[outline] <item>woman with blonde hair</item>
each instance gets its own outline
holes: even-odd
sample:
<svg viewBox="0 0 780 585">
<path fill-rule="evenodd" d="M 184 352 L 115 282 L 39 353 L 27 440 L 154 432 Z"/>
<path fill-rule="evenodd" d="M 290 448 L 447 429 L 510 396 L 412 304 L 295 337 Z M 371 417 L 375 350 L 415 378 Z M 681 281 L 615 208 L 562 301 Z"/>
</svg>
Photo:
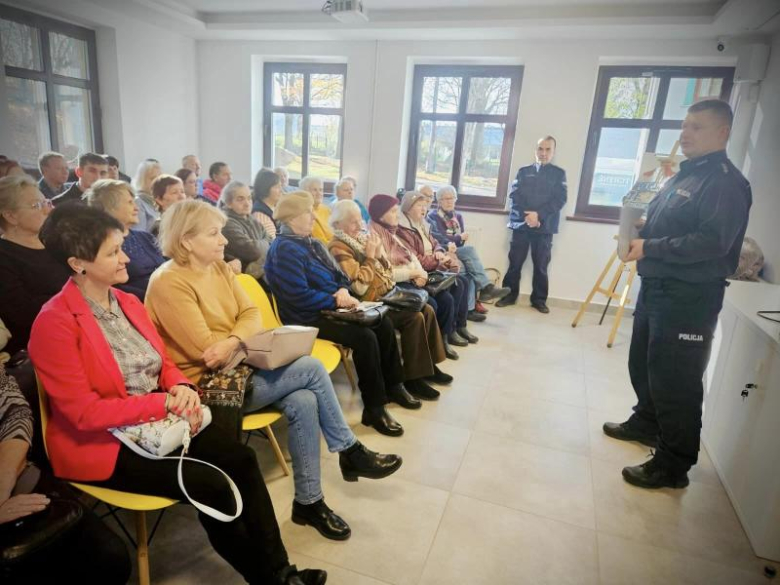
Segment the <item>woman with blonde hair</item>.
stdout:
<svg viewBox="0 0 780 585">
<path fill-rule="evenodd" d="M 139 216 L 136 229 L 148 232 L 159 218 L 160 214 L 155 204 L 154 198 L 152 194 L 152 185 L 157 177 L 162 174 L 162 169 L 159 161 L 152 159 L 145 159 L 138 166 L 135 176 L 131 182 L 136 194 L 139 211 Z"/>
<path fill-rule="evenodd" d="M 220 369 L 230 358 L 241 342 L 263 330 L 259 308 L 254 305 L 224 261 L 226 239 L 221 232 L 227 220 L 222 212 L 204 202 L 188 200 L 177 204 L 164 215 L 159 229 L 163 253 L 171 259 L 160 267 L 151 278 L 145 304 L 174 362 L 190 379 L 198 381 L 210 371 Z M 345 540 L 352 534 L 349 525 L 325 504 L 320 478 L 320 430 L 324 436 L 330 452 L 339 452 L 339 462 L 344 479 L 352 482 L 359 477 L 382 478 L 394 473 L 403 461 L 396 455 L 384 455 L 373 452 L 360 443 L 345 421 L 329 377 L 321 363 L 314 358 L 306 356 L 273 371 L 253 370 L 252 391 L 245 398 L 243 412 L 252 412 L 273 404 L 284 412 L 290 424 L 288 443 L 293 462 L 295 491 L 291 517 L 295 523 L 313 525 L 326 539 Z"/>
</svg>

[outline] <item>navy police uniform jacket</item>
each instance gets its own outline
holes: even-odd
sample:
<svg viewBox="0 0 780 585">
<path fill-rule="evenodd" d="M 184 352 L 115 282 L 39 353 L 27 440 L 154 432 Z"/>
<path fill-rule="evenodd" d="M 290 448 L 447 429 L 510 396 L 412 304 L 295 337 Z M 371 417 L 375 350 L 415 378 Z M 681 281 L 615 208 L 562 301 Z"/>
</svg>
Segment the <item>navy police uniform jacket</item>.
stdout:
<svg viewBox="0 0 780 585">
<path fill-rule="evenodd" d="M 736 271 L 747 226 L 752 199 L 750 184 L 728 158 L 725 151 L 719 151 L 682 162 L 680 171 L 665 184 L 649 205 L 646 222 L 639 235 L 644 239 L 644 258 L 638 262 L 638 272 L 642 277 L 671 278 L 693 283 L 711 282 L 725 279 Z"/>
<path fill-rule="evenodd" d="M 514 230 L 528 230 L 537 233 L 554 234 L 558 232 L 560 212 L 567 202 L 567 186 L 565 170 L 552 164 L 541 165 L 536 163 L 531 165 L 520 168 L 518 172 L 510 193 L 511 206 L 508 227 Z M 541 226 L 532 230 L 524 223 L 526 211 L 535 211 L 539 215 Z"/>
</svg>

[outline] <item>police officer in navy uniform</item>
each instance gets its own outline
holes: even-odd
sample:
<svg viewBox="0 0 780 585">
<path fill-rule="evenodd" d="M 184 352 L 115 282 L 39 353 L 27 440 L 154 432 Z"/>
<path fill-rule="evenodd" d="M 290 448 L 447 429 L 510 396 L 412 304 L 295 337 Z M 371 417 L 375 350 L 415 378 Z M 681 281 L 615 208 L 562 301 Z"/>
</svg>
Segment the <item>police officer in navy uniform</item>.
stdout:
<svg viewBox="0 0 780 585">
<path fill-rule="evenodd" d="M 753 197 L 749 183 L 727 157 L 725 150 L 733 118 L 731 108 L 726 102 L 711 99 L 698 102 L 691 106 L 683 123 L 680 141 L 682 152 L 687 158 L 676 175 L 664 185 L 649 206 L 645 223 L 636 239 L 631 242 L 628 260 L 637 260 L 642 281 L 635 313 L 629 359 L 629 374 L 638 401 L 631 416 L 625 423 L 604 423 L 604 433 L 616 439 L 640 442 L 656 449 L 651 459 L 645 463 L 623 469 L 623 477 L 628 483 L 645 488 L 682 488 L 688 485 L 687 471 L 697 462 L 702 422 L 703 379 L 728 277 L 736 271 Z"/>
<path fill-rule="evenodd" d="M 551 258 L 552 238 L 558 231 L 560 211 L 567 202 L 567 187 L 565 170 L 550 163 L 555 155 L 556 141 L 551 135 L 538 140 L 536 151 L 536 163 L 519 169 L 510 195 L 511 207 L 508 227 L 513 230 L 509 254 L 509 266 L 501 286 L 510 288 L 510 294 L 495 303 L 500 307 L 516 304 L 519 294 L 521 271 L 530 247 L 533 266 L 531 305 L 542 313 L 550 313 L 546 303 L 548 292 L 548 268 Z"/>
</svg>

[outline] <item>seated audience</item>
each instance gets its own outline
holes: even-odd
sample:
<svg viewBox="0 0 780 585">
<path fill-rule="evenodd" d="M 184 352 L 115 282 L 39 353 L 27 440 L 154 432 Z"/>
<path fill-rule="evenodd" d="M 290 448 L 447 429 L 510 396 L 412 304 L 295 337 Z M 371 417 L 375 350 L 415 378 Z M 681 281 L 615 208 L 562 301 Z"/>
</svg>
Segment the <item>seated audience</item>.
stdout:
<svg viewBox="0 0 780 585">
<path fill-rule="evenodd" d="M 253 187 L 253 211 L 252 216 L 260 222 L 271 240 L 275 238 L 279 227 L 273 216 L 274 209 L 280 199 L 284 193 L 282 182 L 277 172 L 262 168 L 256 175 Z"/>
<path fill-rule="evenodd" d="M 426 214 L 430 212 L 433 207 L 435 207 L 435 195 L 434 191 L 432 187 L 428 185 L 424 185 L 419 188 L 418 192 L 424 196 Z"/>
<path fill-rule="evenodd" d="M 69 171 L 66 160 L 62 154 L 50 151 L 40 155 L 38 159 L 38 164 L 41 177 L 38 183 L 38 187 L 42 194 L 48 199 L 52 199 L 66 190 L 69 186 L 67 180 Z"/>
<path fill-rule="evenodd" d="M 309 192 L 313 199 L 314 224 L 313 229 L 312 236 L 324 244 L 327 245 L 333 236 L 329 223 L 330 209 L 326 204 L 323 204 L 324 196 L 324 185 L 321 178 L 312 176 L 306 176 L 300 182 L 300 190 Z"/>
<path fill-rule="evenodd" d="M 319 328 L 319 336 L 352 349 L 354 362 L 364 406 L 362 423 L 388 436 L 401 436 L 403 427 L 387 412 L 385 405 L 389 399 L 403 405 L 409 403 L 408 394 L 403 385 L 403 372 L 393 326 L 389 318 L 383 318 L 375 328 L 371 328 L 330 319 L 322 315 L 321 311 L 355 307 L 359 302 L 349 294 L 350 282 L 320 241 L 311 236 L 314 225 L 313 201 L 309 192 L 297 191 L 284 196 L 275 208 L 275 218 L 282 224 L 280 231 L 269 250 L 265 268 L 265 276 L 276 298 L 282 322 L 286 324 L 310 325 Z"/>
<path fill-rule="evenodd" d="M 209 169 L 209 179 L 203 182 L 203 190 L 202 194 L 205 200 L 215 206 L 218 203 L 223 187 L 232 180 L 232 172 L 229 166 L 223 162 L 214 162 Z"/>
<path fill-rule="evenodd" d="M 274 167 L 273 172 L 280 178 L 282 191 L 285 193 L 290 192 L 297 190 L 297 187 L 290 186 L 289 181 L 289 173 L 285 167 Z"/>
<path fill-rule="evenodd" d="M 156 178 L 152 185 L 152 195 L 155 201 L 155 205 L 161 216 L 174 204 L 187 199 L 182 180 L 173 175 L 163 174 Z M 158 233 L 160 220 L 158 218 L 149 230 L 152 235 L 156 237 Z"/>
<path fill-rule="evenodd" d="M 26 174 L 24 170 L 18 162 L 14 160 L 5 158 L 7 159 L 0 161 L 0 178 L 3 178 L 7 176 L 17 176 Z"/>
<path fill-rule="evenodd" d="M 227 240 L 225 251 L 225 259 L 229 261 L 237 258 L 241 264 L 241 272 L 260 278 L 263 274 L 263 269 L 268 249 L 272 240 L 267 234 L 262 226 L 252 215 L 252 196 L 248 186 L 238 181 L 231 181 L 222 190 L 220 204 L 227 217 L 227 221 L 222 230 L 222 234 Z"/>
<path fill-rule="evenodd" d="M 427 219 L 431 227 L 431 233 L 441 246 L 448 247 L 453 243 L 456 247 L 456 254 L 464 268 L 466 273 L 473 282 L 476 293 L 479 297 L 479 301 L 488 301 L 499 300 L 511 292 L 509 288 L 499 288 L 492 283 L 486 273 L 475 248 L 467 243 L 470 235 L 465 230 L 465 223 L 461 214 L 456 212 L 457 191 L 451 186 L 440 188 L 437 194 L 438 208 L 427 213 Z M 470 308 L 476 305 L 476 299 L 473 305 L 470 299 Z M 470 314 L 468 318 L 473 319 L 474 315 Z"/>
<path fill-rule="evenodd" d="M 201 163 L 197 155 L 187 155 L 182 158 L 181 167 L 193 171 L 195 174 L 195 178 L 197 190 L 196 196 L 202 196 L 203 192 L 203 181 L 200 177 L 202 169 Z M 189 198 L 194 198 L 196 197 L 191 197 L 188 195 Z"/>
<path fill-rule="evenodd" d="M 330 221 L 335 235 L 327 247 L 351 282 L 351 292 L 361 300 L 376 301 L 396 287 L 393 277 L 393 269 L 378 235 L 365 232 L 359 206 L 354 201 L 343 200 L 334 204 Z M 400 333 L 404 372 L 404 385 L 412 395 L 425 399 L 437 399 L 439 393 L 425 383 L 426 379 L 439 383 L 448 383 L 452 381 L 452 377 L 440 371 L 436 365 L 446 359 L 441 335 L 434 311 L 430 305 L 425 304 L 422 311 L 404 310 L 390 310 L 389 315 L 395 327 Z"/>
<path fill-rule="evenodd" d="M 153 275 L 145 304 L 173 360 L 190 379 L 198 380 L 210 370 L 221 368 L 241 341 L 261 331 L 262 325 L 259 308 L 254 306 L 222 259 L 226 242 L 220 231 L 226 222 L 223 214 L 205 203 L 188 201 L 175 206 L 163 219 L 160 233 L 164 251 L 172 259 Z M 320 362 L 308 355 L 273 371 L 255 370 L 251 380 L 252 391 L 245 397 L 244 412 L 250 412 L 272 405 L 284 411 L 290 423 L 289 446 L 293 461 L 295 490 L 292 518 L 295 523 L 312 525 L 325 537 L 342 541 L 351 535 L 350 527 L 324 503 L 320 477 L 320 430 L 324 435 L 330 451 L 339 453 L 340 463 L 345 479 L 361 476 L 377 479 L 392 474 L 401 466 L 401 458 L 394 455 L 381 455 L 368 450 L 357 439 L 345 421 L 328 374 Z"/>
<path fill-rule="evenodd" d="M 127 257 L 121 250 L 125 226 L 103 211 L 89 207 L 65 206 L 55 209 L 40 236 L 50 252 L 73 275 L 60 292 L 44 306 L 33 327 L 29 347 L 30 356 L 52 407 L 46 436 L 49 456 L 55 476 L 108 488 L 187 501 L 179 486 L 177 460 L 152 460 L 137 454 L 110 434 L 109 429 L 162 419 L 172 413 L 189 421 L 193 435 L 188 455 L 213 464 L 234 480 L 243 499 L 243 511 L 237 519 L 226 523 L 201 513 L 198 517 L 216 551 L 250 583 L 290 584 L 325 583 L 325 574 L 318 571 L 298 571 L 289 563 L 269 495 L 252 449 L 234 440 L 213 424 L 200 431 L 203 414 L 199 397 L 191 381 L 174 365 L 142 304 L 133 296 L 112 288 L 127 280 Z M 189 496 L 228 515 L 236 512 L 235 497 L 220 473 L 209 467 L 184 461 L 184 470 Z"/>
<path fill-rule="evenodd" d="M 67 190 L 53 198 L 52 201 L 55 206 L 70 202 L 83 203 L 83 196 L 95 181 L 106 178 L 108 173 L 108 165 L 105 158 L 99 154 L 91 153 L 85 153 L 78 158 L 78 165 L 75 170 L 76 181 L 72 183 Z"/>
<path fill-rule="evenodd" d="M 50 472 L 40 469 L 27 461 L 33 434 L 33 417 L 31 409 L 13 378 L 5 372 L 4 366 L 0 362 L 0 536 L 0 547 L 18 545 L 23 535 L 31 529 L 45 533 L 52 520 L 43 513 L 51 505 L 51 498 L 67 500 L 78 506 L 77 495 L 63 482 L 52 477 Z M 82 506 L 82 517 L 64 533 L 46 536 L 43 549 L 25 554 L 14 562 L 0 566 L 0 574 L 6 585 L 58 582 L 69 578 L 82 583 L 126 584 L 130 576 L 131 564 L 127 549 L 119 536 L 110 529 L 88 508 Z"/>
<path fill-rule="evenodd" d="M 135 192 L 139 212 L 138 221 L 134 228 L 141 231 L 149 232 L 156 221 L 160 219 L 160 214 L 155 202 L 152 192 L 152 186 L 154 182 L 162 173 L 162 169 L 160 163 L 154 159 L 146 159 L 139 164 L 134 178 L 132 182 L 132 186 Z"/>
<path fill-rule="evenodd" d="M 199 197 L 198 188 L 198 183 L 197 174 L 193 170 L 185 168 L 180 168 L 174 175 L 181 180 L 184 188 L 184 192 L 187 199 L 195 199 Z"/>
<path fill-rule="evenodd" d="M 111 155 L 103 155 L 108 164 L 108 174 L 107 178 L 115 180 L 119 180 L 123 181 L 127 183 L 131 183 L 132 179 L 127 175 L 120 170 L 120 165 L 119 160 L 115 157 Z"/>
<path fill-rule="evenodd" d="M 90 206 L 105 211 L 123 225 L 124 239 L 122 243 L 122 250 L 130 260 L 126 267 L 127 277 L 124 281 L 115 285 L 122 291 L 133 294 L 143 302 L 151 274 L 163 263 L 164 259 L 153 236 L 147 232 L 134 229 L 138 222 L 139 214 L 137 200 L 130 185 L 122 181 L 106 179 L 96 182 L 86 194 L 87 201 Z"/>
<path fill-rule="evenodd" d="M 0 317 L 12 335 L 6 351 L 12 355 L 26 347 L 33 322 L 43 304 L 58 292 L 68 279 L 69 273 L 51 257 L 38 237 L 40 229 L 51 210 L 51 202 L 41 194 L 34 179 L 25 175 L 0 178 L 0 228 L 3 233 L 0 239 Z"/>
<path fill-rule="evenodd" d="M 350 200 L 355 202 L 359 209 L 363 220 L 366 224 L 371 219 L 366 208 L 359 200 L 355 198 L 356 184 L 352 177 L 344 177 L 336 183 L 334 190 L 335 190 L 336 202 L 344 200 Z"/>
</svg>

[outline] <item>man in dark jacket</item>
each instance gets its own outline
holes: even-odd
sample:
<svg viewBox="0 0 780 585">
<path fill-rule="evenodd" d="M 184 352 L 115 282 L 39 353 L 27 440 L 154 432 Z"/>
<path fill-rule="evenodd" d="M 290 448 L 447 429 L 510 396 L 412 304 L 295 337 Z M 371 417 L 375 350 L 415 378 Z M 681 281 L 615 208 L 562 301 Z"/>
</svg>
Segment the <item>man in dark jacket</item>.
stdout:
<svg viewBox="0 0 780 585">
<path fill-rule="evenodd" d="M 691 106 L 683 123 L 680 141 L 682 151 L 688 160 L 682 163 L 678 174 L 667 182 L 649 205 L 646 222 L 637 238 L 631 242 L 627 261 L 636 260 L 642 283 L 635 313 L 629 359 L 629 371 L 637 402 L 631 417 L 624 423 L 605 423 L 603 429 L 608 436 L 621 440 L 636 441 L 656 448 L 653 458 L 642 464 L 624 468 L 621 474 L 628 483 L 646 488 L 682 488 L 688 485 L 687 471 L 697 462 L 702 422 L 703 378 L 724 296 L 726 280 L 737 268 L 752 201 L 750 184 L 728 159 L 725 151 L 733 118 L 730 106 L 721 100 L 704 100 Z"/>
<path fill-rule="evenodd" d="M 550 313 L 546 303 L 548 292 L 548 266 L 551 258 L 552 238 L 558 231 L 560 212 L 567 200 L 567 187 L 565 170 L 550 163 L 555 155 L 556 141 L 552 136 L 546 136 L 537 142 L 535 164 L 520 168 L 510 194 L 511 206 L 508 227 L 513 231 L 509 254 L 509 267 L 504 277 L 502 286 L 511 288 L 510 294 L 497 302 L 496 306 L 501 307 L 515 304 L 519 295 L 521 270 L 530 248 L 533 265 L 533 276 L 531 305 L 542 313 Z"/>
</svg>

